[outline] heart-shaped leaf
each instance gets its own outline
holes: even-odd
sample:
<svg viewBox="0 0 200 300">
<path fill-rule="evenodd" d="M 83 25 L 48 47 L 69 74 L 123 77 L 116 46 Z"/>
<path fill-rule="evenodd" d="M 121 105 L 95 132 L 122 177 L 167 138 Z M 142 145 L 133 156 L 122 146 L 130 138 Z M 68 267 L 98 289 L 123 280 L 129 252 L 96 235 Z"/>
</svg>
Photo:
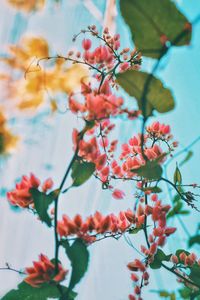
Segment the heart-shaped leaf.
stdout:
<svg viewBox="0 0 200 300">
<path fill-rule="evenodd" d="M 119 73 L 117 76 L 117 80 L 120 85 L 128 94 L 136 99 L 139 107 L 145 115 L 151 115 L 154 109 L 160 113 L 164 113 L 173 110 L 175 104 L 173 96 L 170 90 L 164 86 L 160 80 L 154 76 L 145 72 L 138 71 L 134 70 L 129 70 L 123 73 Z M 149 80 L 148 88 L 145 95 L 145 100 L 144 97 L 144 91 L 146 84 L 147 80 Z M 143 101 L 145 101 L 145 112 L 143 106 Z"/>
<path fill-rule="evenodd" d="M 154 260 L 150 265 L 151 268 L 154 269 L 158 269 L 162 266 L 162 262 L 165 261 L 169 262 L 168 261 L 170 260 L 171 254 L 167 255 L 165 255 L 165 253 L 160 249 L 158 249 L 156 254 L 155 255 Z"/>
<path fill-rule="evenodd" d="M 191 27 L 189 22 L 185 16 L 178 10 L 176 6 L 172 1 L 168 0 L 150 0 L 120 0 L 120 7 L 121 13 L 125 21 L 129 27 L 131 32 L 134 43 L 137 48 L 142 51 L 143 55 L 154 58 L 158 58 L 165 54 L 165 49 L 164 51 L 163 45 L 165 41 L 169 41 L 173 45 L 178 46 L 189 45 L 191 38 Z"/>
<path fill-rule="evenodd" d="M 161 178 L 162 174 L 162 168 L 158 163 L 157 161 L 147 161 L 145 165 L 137 169 L 130 170 L 134 173 L 135 173 L 139 176 L 143 177 L 150 180 L 157 180 Z"/>
<path fill-rule="evenodd" d="M 34 206 L 41 221 L 46 223 L 50 228 L 51 224 L 51 219 L 48 213 L 48 210 L 49 206 L 54 200 L 57 196 L 59 191 L 57 190 L 52 192 L 48 194 L 41 192 L 34 188 L 33 188 L 29 190 L 31 191 L 30 192 L 34 201 Z"/>
<path fill-rule="evenodd" d="M 72 245 L 70 246 L 69 242 L 68 241 L 64 241 L 63 240 L 62 245 L 65 249 L 67 255 L 71 262 L 72 270 L 71 279 L 69 284 L 69 288 L 71 291 L 74 287 L 81 279 L 84 275 L 87 270 L 89 261 L 89 253 L 86 244 L 80 239 L 76 239 Z"/>
<path fill-rule="evenodd" d="M 77 160 L 73 163 L 72 168 L 72 172 L 71 176 L 73 180 L 72 186 L 79 186 L 86 182 L 92 175 L 94 173 L 95 169 L 95 164 L 91 162 L 86 162 L 78 160 Z"/>
</svg>

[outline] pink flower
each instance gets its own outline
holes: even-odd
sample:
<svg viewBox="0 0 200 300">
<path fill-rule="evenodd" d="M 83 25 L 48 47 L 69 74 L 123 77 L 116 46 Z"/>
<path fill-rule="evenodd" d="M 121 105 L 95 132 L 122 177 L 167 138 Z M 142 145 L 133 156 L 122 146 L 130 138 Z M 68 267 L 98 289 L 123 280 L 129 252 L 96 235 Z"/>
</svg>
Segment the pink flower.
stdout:
<svg viewBox="0 0 200 300">
<path fill-rule="evenodd" d="M 90 39 L 84 39 L 82 42 L 82 46 L 85 51 L 89 50 L 91 48 L 91 44 L 92 44 Z"/>
<path fill-rule="evenodd" d="M 151 200 L 155 202 L 159 199 L 158 198 L 157 194 L 153 194 L 151 197 Z"/>
<path fill-rule="evenodd" d="M 99 156 L 95 162 L 97 170 L 101 170 L 105 165 L 107 160 L 107 155 L 105 154 L 103 154 Z"/>
<path fill-rule="evenodd" d="M 52 189 L 53 185 L 54 184 L 52 179 L 50 178 L 49 178 L 45 180 L 42 186 L 42 189 L 44 193 L 51 189 Z"/>
<path fill-rule="evenodd" d="M 170 258 L 171 262 L 174 262 L 172 263 L 177 264 L 179 261 L 177 256 L 176 255 L 172 255 Z"/>
<path fill-rule="evenodd" d="M 150 254 L 153 255 L 157 252 L 157 245 L 158 244 L 154 243 L 150 246 L 150 250 L 149 248 L 150 252 Z"/>
<path fill-rule="evenodd" d="M 135 273 L 131 273 L 131 280 L 135 282 L 136 282 L 140 279 L 139 278 Z"/>
<path fill-rule="evenodd" d="M 22 176 L 22 179 L 20 183 L 17 183 L 15 189 L 7 193 L 7 197 L 11 205 L 18 206 L 24 208 L 29 207 L 32 203 L 33 205 L 33 200 L 30 191 L 31 187 L 32 188 L 38 189 L 40 186 L 40 181 L 32 172 L 29 177 L 27 176 Z M 42 188 L 45 193 L 47 190 L 52 188 L 53 184 L 53 182 L 51 178 L 49 178 L 43 183 Z"/>
<path fill-rule="evenodd" d="M 22 207 L 22 208 L 29 207 L 29 205 L 33 203 L 33 200 L 31 195 L 29 191 L 32 188 L 38 188 L 40 184 L 40 182 L 38 178 L 33 174 L 31 172 L 30 177 L 26 176 L 23 176 L 21 182 L 16 184 L 16 188 L 12 191 L 7 193 L 7 195 L 8 199 L 11 204 L 12 205 Z"/>
<path fill-rule="evenodd" d="M 173 227 L 169 227 L 165 229 L 165 233 L 167 237 L 168 236 L 174 233 L 177 229 L 178 228 Z"/>
<path fill-rule="evenodd" d="M 37 262 L 33 262 L 33 267 L 30 267 L 26 268 L 26 272 L 28 276 L 24 279 L 24 281 L 33 287 L 38 287 L 42 284 L 46 282 L 51 282 L 52 280 L 56 282 L 59 282 L 64 280 L 66 275 L 68 271 L 64 269 L 60 263 L 58 265 L 58 272 L 55 276 L 55 265 L 49 260 L 47 256 L 46 256 L 42 254 L 39 257 L 39 261 Z"/>
<path fill-rule="evenodd" d="M 118 199 L 116 200 L 123 199 L 125 197 L 125 193 L 122 191 L 118 189 L 115 189 L 112 194 L 113 198 Z"/>
<path fill-rule="evenodd" d="M 140 287 L 136 285 L 134 289 L 134 291 L 136 295 L 140 295 L 141 291 Z"/>
<path fill-rule="evenodd" d="M 120 65 L 120 70 L 123 72 L 129 69 L 130 66 L 128 62 L 125 62 Z"/>
</svg>

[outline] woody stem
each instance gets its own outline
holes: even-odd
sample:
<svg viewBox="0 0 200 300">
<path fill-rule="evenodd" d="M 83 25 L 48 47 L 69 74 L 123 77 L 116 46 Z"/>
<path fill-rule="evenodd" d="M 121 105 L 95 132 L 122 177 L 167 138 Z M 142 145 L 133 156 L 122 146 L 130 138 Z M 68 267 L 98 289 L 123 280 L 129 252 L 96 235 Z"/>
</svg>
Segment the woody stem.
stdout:
<svg viewBox="0 0 200 300">
<path fill-rule="evenodd" d="M 54 215 L 54 229 L 55 247 L 55 273 L 59 272 L 58 271 L 58 266 L 59 248 L 60 245 L 57 230 L 58 212 L 58 205 L 59 195 L 58 195 L 55 200 L 54 203 L 55 214 Z M 78 146 L 68 166 L 61 183 L 59 189 L 61 191 L 64 185 L 70 171 L 75 160 L 77 156 L 78 150 Z"/>
</svg>

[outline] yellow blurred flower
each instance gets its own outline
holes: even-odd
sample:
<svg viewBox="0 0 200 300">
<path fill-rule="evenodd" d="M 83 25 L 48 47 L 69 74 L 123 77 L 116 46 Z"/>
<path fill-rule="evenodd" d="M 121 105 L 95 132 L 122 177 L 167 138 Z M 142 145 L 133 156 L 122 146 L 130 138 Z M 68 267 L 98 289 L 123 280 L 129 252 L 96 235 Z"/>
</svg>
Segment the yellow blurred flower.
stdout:
<svg viewBox="0 0 200 300">
<path fill-rule="evenodd" d="M 16 69 L 20 69 L 25 72 L 28 69 L 32 71 L 38 67 L 34 67 L 34 69 L 30 66 L 31 62 L 35 59 L 46 57 L 49 55 L 49 49 L 47 41 L 41 37 L 26 37 L 22 38 L 18 45 L 12 45 L 9 47 L 10 57 L 6 58 L 1 58 L 1 60 L 5 62 L 7 64 L 12 68 Z"/>
<path fill-rule="evenodd" d="M 7 0 L 9 4 L 16 8 L 17 9 L 25 11 L 25 12 L 29 12 L 33 10 L 39 10 L 43 8 L 45 4 L 45 0 Z"/>
<path fill-rule="evenodd" d="M 9 153 L 14 147 L 15 149 L 18 139 L 18 137 L 12 134 L 10 130 L 7 128 L 6 123 L 7 122 L 5 117 L 3 113 L 1 111 L 0 114 L 0 155 Z"/>
<path fill-rule="evenodd" d="M 67 94 L 80 90 L 81 82 L 86 82 L 89 75 L 89 71 L 85 66 L 78 64 L 70 64 L 61 58 L 55 59 L 54 64 L 51 63 L 49 67 L 46 63 L 45 71 L 38 63 L 41 58 L 49 58 L 49 47 L 47 41 L 40 37 L 23 37 L 18 46 L 14 45 L 10 46 L 9 48 L 11 55 L 10 57 L 1 59 L 12 69 L 21 70 L 21 77 L 18 79 L 10 78 L 5 80 L 6 76 L 1 75 L 0 80 L 7 82 L 11 97 L 15 100 L 15 107 L 21 110 L 29 109 L 34 110 L 41 106 L 43 104 L 48 104 L 52 112 L 57 111 L 56 94 L 64 93 Z"/>
</svg>

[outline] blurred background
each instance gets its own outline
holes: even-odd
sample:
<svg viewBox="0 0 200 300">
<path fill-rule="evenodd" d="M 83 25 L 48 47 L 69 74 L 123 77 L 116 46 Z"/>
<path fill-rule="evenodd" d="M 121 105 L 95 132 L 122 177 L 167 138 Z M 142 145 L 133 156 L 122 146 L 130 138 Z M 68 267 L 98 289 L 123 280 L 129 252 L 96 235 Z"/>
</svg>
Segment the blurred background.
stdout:
<svg viewBox="0 0 200 300">
<path fill-rule="evenodd" d="M 66 111 L 67 94 L 79 84 L 79 74 L 84 74 L 85 69 L 72 69 L 63 75 L 48 62 L 42 64 L 44 69 L 50 66 L 51 72 L 46 75 L 54 78 L 59 74 L 66 84 L 52 81 L 53 88 L 44 85 L 44 78 L 39 78 L 36 85 L 32 84 L 35 73 L 24 75 L 27 69 L 26 56 L 38 51 L 38 56 L 65 55 L 71 49 L 80 47 L 80 39 L 75 45 L 72 41 L 73 35 L 90 25 L 95 24 L 101 33 L 103 27 L 108 26 L 113 33 L 117 32 L 122 35 L 122 47 L 133 46 L 128 28 L 120 14 L 118 1 L 106 0 L 86 0 L 38 1 L 38 8 L 32 11 L 31 0 L 26 2 L 23 8 L 17 9 L 14 1 L 1 0 L 0 17 L 0 119 L 2 135 L 6 141 L 3 147 L 0 139 L 0 246 L 0 267 L 4 267 L 6 262 L 17 269 L 23 268 L 30 265 L 37 258 L 39 253 L 44 253 L 52 258 L 54 251 L 52 232 L 39 222 L 36 222 L 35 217 L 27 212 L 12 208 L 6 199 L 6 192 L 14 187 L 15 182 L 23 175 L 33 172 L 42 180 L 48 177 L 52 177 L 56 188 L 60 182 L 72 155 L 71 133 L 73 128 L 80 126 L 80 121 Z M 193 31 L 191 45 L 171 49 L 160 65 L 157 75 L 173 92 L 176 102 L 176 107 L 172 112 L 157 116 L 158 120 L 171 125 L 173 136 L 180 142 L 179 151 L 192 144 L 191 149 L 193 153 L 189 163 L 184 165 L 181 169 L 184 183 L 200 183 L 199 163 L 200 159 L 200 132 L 199 128 L 200 108 L 199 94 L 200 78 L 200 23 L 196 22 Z M 76 289 L 79 294 L 77 300 L 93 299 L 98 300 L 103 299 L 120 300 L 127 299 L 127 295 L 132 292 L 130 275 L 126 267 L 127 263 L 137 257 L 134 250 L 122 237 L 119 241 L 107 239 L 90 247 L 91 256 L 89 270 Z M 78 212 L 86 216 L 98 210 L 106 214 L 119 211 L 130 207 L 134 191 L 134 187 L 127 183 L 127 198 L 122 201 L 117 201 L 111 198 L 111 194 L 107 191 L 102 191 L 100 183 L 91 179 L 77 190 L 72 190 L 67 194 L 62 196 L 59 207 L 60 217 L 64 212 L 73 217 Z M 177 287 L 176 278 L 159 270 L 152 274 L 151 284 L 144 294 L 144 298 L 159 299 L 158 295 L 152 291 L 165 289 L 172 291 Z M 125 143 L 131 134 L 137 133 L 140 128 L 140 121 L 131 121 L 123 122 L 119 120 L 117 124 L 116 137 Z M 200 14 L 200 2 L 195 0 L 177 0 L 176 3 L 179 8 L 192 23 Z M 19 275 L 9 271 L 0 271 L 0 296 L 4 295 L 8 290 L 15 287 L 22 279 Z M 170 239 L 166 253 L 185 246 L 188 236 L 178 221 L 173 219 L 173 223 L 179 227 L 180 235 Z M 199 219 L 198 215 L 195 211 L 192 215 L 183 217 L 184 225 L 191 236 L 195 232 Z M 167 175 L 171 178 L 177 161 L 173 160 L 166 168 Z M 150 58 L 144 60 L 142 69 L 151 70 L 154 61 Z M 17 50 L 16 46 L 26 48 L 28 53 L 23 53 Z M 167 191 L 163 194 L 163 200 L 167 202 L 169 195 Z M 137 247 L 138 241 L 133 237 L 132 242 Z M 27 92 L 30 92 L 30 99 L 26 99 Z M 199 244 L 194 250 L 199 253 Z M 186 156 L 183 150 L 181 159 Z M 57 86 L 62 85 L 61 92 Z"/>
</svg>

